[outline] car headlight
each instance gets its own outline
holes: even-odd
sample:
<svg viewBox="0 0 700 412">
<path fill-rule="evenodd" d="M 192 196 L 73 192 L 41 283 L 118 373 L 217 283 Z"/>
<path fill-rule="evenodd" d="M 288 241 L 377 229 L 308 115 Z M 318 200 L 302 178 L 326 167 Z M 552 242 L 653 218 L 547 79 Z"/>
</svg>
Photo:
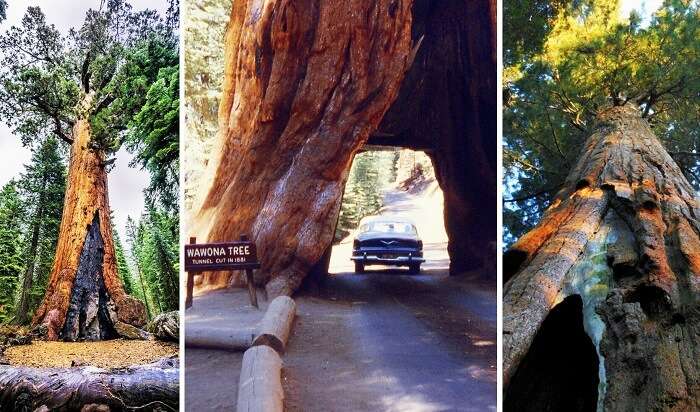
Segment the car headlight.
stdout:
<svg viewBox="0 0 700 412">
<path fill-rule="evenodd" d="M 356 238 L 353 242 L 353 248 L 355 249 L 359 248 L 360 244 L 360 243 Z"/>
<path fill-rule="evenodd" d="M 423 244 L 422 240 L 418 240 L 417 245 L 419 250 L 422 250 L 423 246 Z"/>
</svg>

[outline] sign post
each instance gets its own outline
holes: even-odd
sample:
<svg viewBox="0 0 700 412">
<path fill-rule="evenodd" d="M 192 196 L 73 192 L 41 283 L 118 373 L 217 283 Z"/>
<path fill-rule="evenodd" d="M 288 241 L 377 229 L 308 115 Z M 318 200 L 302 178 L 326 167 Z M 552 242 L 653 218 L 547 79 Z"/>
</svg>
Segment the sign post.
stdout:
<svg viewBox="0 0 700 412">
<path fill-rule="evenodd" d="M 245 270 L 249 296 L 252 305 L 258 309 L 257 296 L 253 276 L 253 270 L 260 267 L 257 257 L 255 244 L 248 239 L 247 235 L 241 235 L 240 241 L 236 242 L 201 244 L 196 244 L 196 238 L 190 238 L 190 244 L 185 246 L 185 269 L 187 276 L 186 308 L 191 307 L 194 282 L 194 274 L 209 271 Z"/>
</svg>

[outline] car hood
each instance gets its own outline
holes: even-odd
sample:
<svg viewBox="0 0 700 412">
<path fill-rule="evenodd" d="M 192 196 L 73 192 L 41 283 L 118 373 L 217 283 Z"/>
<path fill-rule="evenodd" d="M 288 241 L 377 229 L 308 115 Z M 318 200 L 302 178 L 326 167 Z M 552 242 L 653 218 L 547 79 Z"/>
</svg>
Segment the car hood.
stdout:
<svg viewBox="0 0 700 412">
<path fill-rule="evenodd" d="M 357 240 L 361 241 L 373 239 L 389 239 L 412 240 L 418 240 L 418 236 L 411 234 L 397 233 L 375 232 L 365 232 L 356 236 Z"/>
</svg>

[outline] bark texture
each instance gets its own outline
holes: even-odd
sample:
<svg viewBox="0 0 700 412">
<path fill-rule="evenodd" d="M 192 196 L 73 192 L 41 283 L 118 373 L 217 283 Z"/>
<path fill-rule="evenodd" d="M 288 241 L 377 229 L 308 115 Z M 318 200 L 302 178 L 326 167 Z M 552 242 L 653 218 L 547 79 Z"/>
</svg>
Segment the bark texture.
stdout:
<svg viewBox="0 0 700 412">
<path fill-rule="evenodd" d="M 33 319 L 34 324 L 45 323 L 48 328 L 47 337 L 52 340 L 104 339 L 113 336 L 112 325 L 117 321 L 141 327 L 146 321 L 146 313 L 142 303 L 126 294 L 118 277 L 111 227 L 107 187 L 107 175 L 102 154 L 91 146 L 90 126 L 87 120 L 79 120 L 74 127 L 65 200 L 54 262 L 45 296 Z"/>
<path fill-rule="evenodd" d="M 245 232 L 256 242 L 262 265 L 257 282 L 266 284 L 272 295 L 291 294 L 331 243 L 347 173 L 353 156 L 376 128 L 396 96 L 407 67 L 411 48 L 411 0 L 350 1 L 308 0 L 293 2 L 280 0 L 263 2 L 249 0 L 234 2 L 226 38 L 225 76 L 219 114 L 220 132 L 214 145 L 216 155 L 203 179 L 208 192 L 190 225 L 189 234 L 210 242 L 236 239 Z M 229 279 L 227 274 L 205 274 L 203 283 L 210 286 L 227 286 Z"/>
<path fill-rule="evenodd" d="M 179 369 L 177 359 L 166 359 L 152 364 L 110 370 L 93 367 L 59 368 L 40 368 L 0 366 L 0 409 L 10 411 L 32 411 L 51 410 L 62 411 L 107 410 L 117 411 L 126 410 L 177 410 L 179 401 Z"/>
<path fill-rule="evenodd" d="M 600 370 L 604 385 L 598 387 L 598 408 L 613 411 L 644 410 L 675 411 L 700 409 L 700 217 L 700 206 L 692 188 L 634 106 L 626 105 L 601 110 L 594 132 L 585 143 L 579 160 L 539 224 L 516 243 L 504 256 L 504 352 L 504 382 L 507 389 L 528 353 L 541 326 L 552 310 L 568 296 L 581 296 L 584 325 L 597 350 L 604 369 Z M 573 407 L 569 410 L 586 410 Z"/>
</svg>

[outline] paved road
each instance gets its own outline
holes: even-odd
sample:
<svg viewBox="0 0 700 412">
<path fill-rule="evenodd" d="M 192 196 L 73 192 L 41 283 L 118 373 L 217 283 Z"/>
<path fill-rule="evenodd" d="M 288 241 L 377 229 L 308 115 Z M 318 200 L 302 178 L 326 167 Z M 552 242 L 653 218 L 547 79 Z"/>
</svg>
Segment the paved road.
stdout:
<svg viewBox="0 0 700 412">
<path fill-rule="evenodd" d="M 425 245 L 424 254 L 427 261 L 420 276 L 409 276 L 404 269 L 371 268 L 368 274 L 356 275 L 351 261 L 352 235 L 334 247 L 331 259 L 330 276 L 321 290 L 296 296 L 298 316 L 288 351 L 284 358 L 286 407 L 288 411 L 323 411 L 344 412 L 375 411 L 398 412 L 487 411 L 496 409 L 496 283 L 448 277 L 447 237 L 442 222 L 442 196 L 435 183 L 426 189 L 413 193 L 392 189 L 385 193 L 382 215 L 401 215 L 414 220 Z"/>
<path fill-rule="evenodd" d="M 298 316 L 288 352 L 285 356 L 285 378 L 286 406 L 289 411 L 403 411 L 420 412 L 443 411 L 481 411 L 496 410 L 496 316 L 495 293 L 490 285 L 451 278 L 442 270 L 429 270 L 418 276 L 385 271 L 362 275 L 344 273 L 331 277 L 322 289 L 316 293 L 297 296 Z"/>
</svg>

